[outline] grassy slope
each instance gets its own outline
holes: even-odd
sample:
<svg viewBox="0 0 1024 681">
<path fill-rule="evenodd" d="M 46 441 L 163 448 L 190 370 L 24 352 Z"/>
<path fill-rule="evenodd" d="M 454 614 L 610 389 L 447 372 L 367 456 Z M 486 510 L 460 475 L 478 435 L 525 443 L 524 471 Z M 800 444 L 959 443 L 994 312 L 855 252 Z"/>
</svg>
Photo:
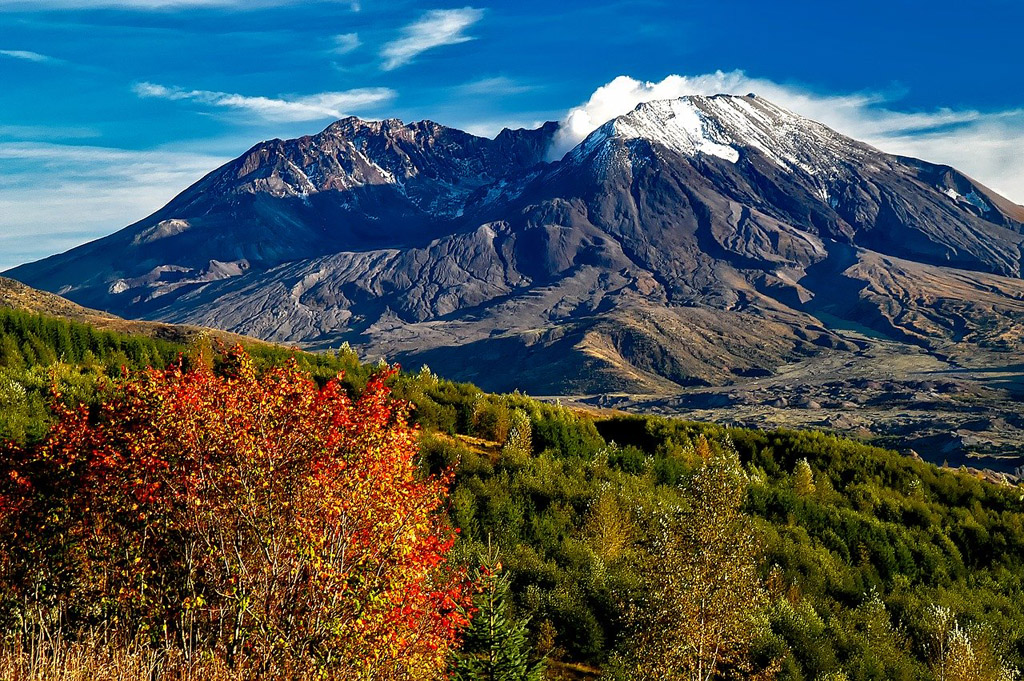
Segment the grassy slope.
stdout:
<svg viewBox="0 0 1024 681">
<path fill-rule="evenodd" d="M 175 325 L 158 322 L 127 320 L 104 312 L 86 308 L 57 295 L 32 288 L 9 278 L 0 277 L 0 306 L 87 324 L 99 330 L 138 335 L 186 344 L 201 336 L 209 336 L 229 345 L 241 342 L 250 345 L 271 345 L 263 341 L 219 330 L 187 325 Z"/>
</svg>

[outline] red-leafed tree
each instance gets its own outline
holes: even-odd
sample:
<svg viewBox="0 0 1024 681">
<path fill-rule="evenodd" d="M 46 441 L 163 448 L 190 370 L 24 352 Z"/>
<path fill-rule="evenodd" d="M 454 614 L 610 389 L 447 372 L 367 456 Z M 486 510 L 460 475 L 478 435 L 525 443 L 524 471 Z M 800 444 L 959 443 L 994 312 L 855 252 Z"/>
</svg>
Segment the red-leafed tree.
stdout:
<svg viewBox="0 0 1024 681">
<path fill-rule="evenodd" d="M 429 679 L 441 677 L 449 655 L 464 628 L 472 590 L 464 571 L 451 567 L 446 557 L 456 537 L 442 513 L 450 477 L 423 478 L 416 466 L 416 431 L 406 423 L 406 406 L 391 398 L 384 372 L 371 379 L 360 397 L 352 400 L 336 380 L 320 387 L 292 364 L 259 374 L 246 354 L 239 348 L 228 353 L 221 368 L 150 370 L 124 377 L 106 391 L 97 408 L 57 409 L 57 422 L 44 442 L 18 459 L 60 481 L 55 493 L 60 540 L 79 568 L 68 597 L 94 605 L 94 616 L 147 626 L 152 635 L 191 650 L 217 650 L 233 663 L 268 665 L 282 671 L 312 665 L 350 679 Z M 27 485 L 19 479 L 19 486 L 7 485 L 7 525 L 23 506 L 15 496 Z"/>
</svg>

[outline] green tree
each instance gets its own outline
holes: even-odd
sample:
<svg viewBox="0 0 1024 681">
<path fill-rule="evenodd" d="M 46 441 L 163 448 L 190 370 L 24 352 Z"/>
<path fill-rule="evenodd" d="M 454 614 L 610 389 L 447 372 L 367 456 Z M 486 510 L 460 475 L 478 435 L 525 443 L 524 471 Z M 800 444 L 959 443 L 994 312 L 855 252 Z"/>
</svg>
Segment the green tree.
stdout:
<svg viewBox="0 0 1024 681">
<path fill-rule="evenodd" d="M 919 679 L 922 669 L 914 669 L 907 654 L 908 641 L 902 628 L 894 624 L 887 607 L 876 589 L 872 588 L 866 595 L 864 601 L 850 614 L 843 633 L 851 643 L 852 653 L 846 669 L 853 679 L 874 679 L 890 681 Z"/>
<path fill-rule="evenodd" d="M 793 485 L 795 493 L 801 496 L 810 496 L 814 494 L 815 490 L 815 486 L 813 470 L 806 458 L 802 458 L 797 462 L 793 476 Z"/>
<path fill-rule="evenodd" d="M 501 573 L 501 564 L 494 553 L 485 560 L 481 573 L 482 589 L 474 600 L 474 606 L 477 610 L 465 638 L 464 649 L 457 657 L 453 667 L 453 681 L 541 681 L 544 677 L 547 659 L 532 660 L 532 649 L 528 640 L 528 620 L 515 618 L 511 612 L 509 595 L 510 583 L 508 575 Z"/>
<path fill-rule="evenodd" d="M 508 435 L 510 424 L 511 414 L 506 400 L 502 398 L 490 398 L 481 395 L 474 404 L 472 417 L 473 433 L 477 436 L 497 442 L 504 443 Z"/>
<path fill-rule="evenodd" d="M 0 341 L 0 367 L 5 367 L 13 369 L 22 369 L 25 365 L 24 359 L 16 341 L 12 336 L 4 335 Z"/>
<path fill-rule="evenodd" d="M 508 432 L 502 450 L 502 457 L 505 461 L 518 465 L 524 465 L 533 452 L 532 437 L 532 428 L 529 416 L 522 409 L 515 409 L 510 413 Z"/>
<path fill-rule="evenodd" d="M 648 595 L 631 609 L 630 617 L 635 633 L 629 651 L 620 662 L 621 673 L 627 678 L 702 681 L 725 678 L 772 678 L 774 669 L 756 669 L 752 657 L 752 647 L 761 630 L 756 617 L 766 598 L 757 567 L 762 550 L 749 518 L 740 511 L 746 488 L 746 478 L 735 450 L 726 445 L 713 451 L 702 436 L 697 442 L 696 452 L 705 462 L 692 478 L 687 507 L 679 507 L 665 514 L 648 567 L 650 582 Z"/>
</svg>

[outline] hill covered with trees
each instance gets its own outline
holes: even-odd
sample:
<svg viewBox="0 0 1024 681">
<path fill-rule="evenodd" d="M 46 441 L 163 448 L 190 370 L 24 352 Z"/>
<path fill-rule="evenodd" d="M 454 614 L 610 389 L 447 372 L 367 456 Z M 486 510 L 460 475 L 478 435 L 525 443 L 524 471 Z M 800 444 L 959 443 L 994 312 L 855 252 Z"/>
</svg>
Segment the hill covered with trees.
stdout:
<svg viewBox="0 0 1024 681">
<path fill-rule="evenodd" d="M 1024 660 L 1024 496 L 1019 488 L 997 485 L 849 440 L 814 432 L 744 430 L 663 418 L 580 412 L 517 395 L 491 395 L 429 372 L 399 373 L 360 364 L 350 351 L 313 355 L 262 344 L 227 352 L 200 337 L 187 344 L 119 333 L 26 312 L 0 310 L 0 442 L 4 442 L 0 545 L 5 553 L 0 611 L 7 637 L 0 669 L 25 669 L 24 641 L 59 622 L 67 645 L 86 645 L 89 630 L 119 631 L 136 651 L 160 650 L 167 671 L 173 656 L 205 650 L 188 664 L 218 664 L 222 677 L 279 673 L 343 669 L 343 647 L 361 639 L 354 629 L 386 590 L 355 574 L 328 570 L 340 544 L 294 543 L 340 526 L 325 502 L 351 503 L 341 470 L 323 478 L 326 464 L 343 459 L 378 491 L 381 509 L 402 499 L 427 499 L 415 533 L 392 536 L 437 538 L 402 588 L 418 589 L 434 607 L 401 611 L 437 622 L 434 664 L 364 678 L 565 678 L 850 679 L 1009 679 Z M 291 584 L 299 605 L 311 603 L 300 585 L 337 585 L 338 600 L 323 612 L 356 614 L 317 640 L 282 634 L 306 615 L 276 608 L 272 636 L 260 609 L 282 595 L 266 584 Z M 300 565 L 267 581 L 245 582 L 219 547 L 210 563 L 189 553 L 198 537 L 214 547 L 232 526 L 253 552 L 247 566 L 269 545 L 299 563 L 256 561 L 262 565 Z M 242 452 L 293 456 L 259 469 L 273 504 L 241 504 L 245 488 L 202 487 L 206 465 L 223 481 L 260 459 Z M 368 475 L 381 470 L 358 452 L 399 452 L 415 472 L 400 490 Z M 401 623 L 384 607 L 376 650 L 402 651 Z M 227 517 L 255 519 L 283 529 L 278 543 L 261 544 Z M 149 506 L 146 470 L 180 494 Z M 117 475 L 87 475 L 74 466 L 118 462 Z M 154 587 L 160 598 L 137 600 L 140 574 Z M 401 551 L 378 564 L 391 567 L 406 559 Z"/>
</svg>

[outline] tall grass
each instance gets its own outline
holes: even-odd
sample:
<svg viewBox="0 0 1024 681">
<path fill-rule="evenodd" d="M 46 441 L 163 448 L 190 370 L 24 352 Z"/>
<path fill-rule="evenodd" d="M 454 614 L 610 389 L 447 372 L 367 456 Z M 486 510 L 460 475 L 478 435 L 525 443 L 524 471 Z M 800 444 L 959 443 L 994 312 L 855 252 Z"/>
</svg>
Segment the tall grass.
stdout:
<svg viewBox="0 0 1024 681">
<path fill-rule="evenodd" d="M 40 629 L 8 636 L 0 645 L 0 679 L 7 681 L 251 681 L 257 678 L 309 678 L 298 674 L 259 674 L 247 668 L 231 669 L 221 658 L 206 656 L 189 659 L 178 649 L 156 647 L 130 639 L 124 635 L 93 631 L 72 637 L 60 632 L 52 634 Z"/>
</svg>

